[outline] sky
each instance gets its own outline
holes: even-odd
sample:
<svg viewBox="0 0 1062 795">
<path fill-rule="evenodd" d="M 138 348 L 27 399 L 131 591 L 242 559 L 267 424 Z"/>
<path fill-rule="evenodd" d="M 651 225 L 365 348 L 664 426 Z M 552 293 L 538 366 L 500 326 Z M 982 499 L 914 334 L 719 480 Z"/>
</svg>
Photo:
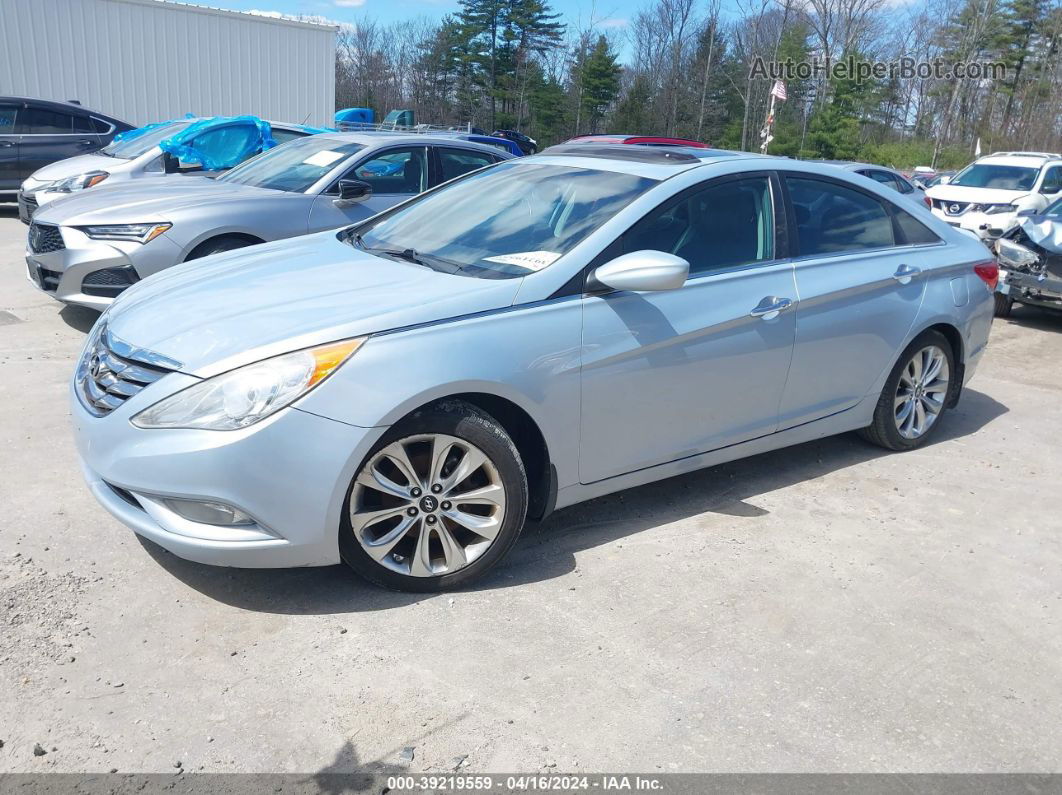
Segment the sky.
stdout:
<svg viewBox="0 0 1062 795">
<path fill-rule="evenodd" d="M 198 4 L 240 11 L 251 11 L 285 15 L 322 17 L 337 23 L 355 23 L 366 16 L 385 23 L 424 16 L 435 19 L 458 10 L 458 0 L 189 0 Z M 552 8 L 563 15 L 563 21 L 576 29 L 588 28 L 592 20 L 596 29 L 620 33 L 645 0 L 551 0 Z"/>
</svg>

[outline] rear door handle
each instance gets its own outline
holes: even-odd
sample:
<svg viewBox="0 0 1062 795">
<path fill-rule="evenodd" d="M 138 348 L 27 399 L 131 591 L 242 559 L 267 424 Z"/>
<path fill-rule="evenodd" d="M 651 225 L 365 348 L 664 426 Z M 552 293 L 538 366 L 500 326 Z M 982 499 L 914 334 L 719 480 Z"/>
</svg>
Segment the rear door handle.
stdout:
<svg viewBox="0 0 1062 795">
<path fill-rule="evenodd" d="M 921 273 L 921 269 L 917 267 L 901 264 L 892 277 L 901 284 L 905 285 L 910 283 L 912 279 Z"/>
<path fill-rule="evenodd" d="M 82 140 L 78 142 L 78 144 L 84 146 L 88 146 L 95 145 L 96 142 L 88 139 L 84 140 Z"/>
<path fill-rule="evenodd" d="M 760 318 L 764 320 L 771 320 L 777 317 L 782 312 L 789 308 L 793 305 L 793 301 L 788 298 L 781 298 L 773 296 L 768 296 L 761 300 L 759 304 L 749 312 L 750 316 Z"/>
<path fill-rule="evenodd" d="M 5 148 L 14 146 L 14 143 L 10 141 L 5 140 L 1 140 L 3 141 L 0 141 L 0 147 L 4 147 Z"/>
</svg>

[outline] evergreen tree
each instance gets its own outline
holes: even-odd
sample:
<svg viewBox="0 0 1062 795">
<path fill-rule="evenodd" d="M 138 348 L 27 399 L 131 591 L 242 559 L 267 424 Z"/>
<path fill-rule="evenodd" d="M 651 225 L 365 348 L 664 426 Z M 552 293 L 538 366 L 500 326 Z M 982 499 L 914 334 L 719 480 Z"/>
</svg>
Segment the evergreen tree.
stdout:
<svg viewBox="0 0 1062 795">
<path fill-rule="evenodd" d="M 606 37 L 601 35 L 581 66 L 580 73 L 582 110 L 591 133 L 596 133 L 600 122 L 609 106 L 615 101 L 619 93 L 621 69 Z"/>
</svg>

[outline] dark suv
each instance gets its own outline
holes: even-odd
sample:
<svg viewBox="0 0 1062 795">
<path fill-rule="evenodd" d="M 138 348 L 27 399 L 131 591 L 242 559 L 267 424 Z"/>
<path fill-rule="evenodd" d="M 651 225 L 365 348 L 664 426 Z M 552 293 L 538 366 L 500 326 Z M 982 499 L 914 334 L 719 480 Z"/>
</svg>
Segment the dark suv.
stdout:
<svg viewBox="0 0 1062 795">
<path fill-rule="evenodd" d="M 525 155 L 535 154 L 538 149 L 536 141 L 528 136 L 515 130 L 496 130 L 490 134 L 494 137 L 505 138 L 516 143 Z"/>
<path fill-rule="evenodd" d="M 0 194 L 14 194 L 23 179 L 42 167 L 58 160 L 93 152 L 110 143 L 117 133 L 133 129 L 133 125 L 87 109 L 73 102 L 60 102 L 20 97 L 0 96 Z"/>
</svg>

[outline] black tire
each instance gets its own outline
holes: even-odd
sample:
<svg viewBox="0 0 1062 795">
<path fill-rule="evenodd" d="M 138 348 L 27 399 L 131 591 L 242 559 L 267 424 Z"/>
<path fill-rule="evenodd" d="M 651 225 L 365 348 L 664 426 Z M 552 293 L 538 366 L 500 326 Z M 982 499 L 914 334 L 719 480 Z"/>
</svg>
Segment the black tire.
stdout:
<svg viewBox="0 0 1062 795">
<path fill-rule="evenodd" d="M 1008 318 L 1011 314 L 1014 302 L 1014 299 L 1008 295 L 1004 295 L 1000 293 L 994 293 L 994 316 L 1001 318 Z"/>
<path fill-rule="evenodd" d="M 958 376 L 955 364 L 955 356 L 950 341 L 938 331 L 928 330 L 919 336 L 903 351 L 886 381 L 876 406 L 871 425 L 858 431 L 859 435 L 867 441 L 889 450 L 904 451 L 920 447 L 936 432 L 958 386 L 955 380 Z M 916 352 L 930 345 L 940 348 L 946 358 L 949 371 L 948 395 L 935 421 L 919 436 L 913 439 L 904 437 L 897 428 L 895 402 L 901 375 Z"/>
<path fill-rule="evenodd" d="M 186 259 L 188 261 L 253 245 L 256 241 L 233 235 L 229 235 L 210 239 L 201 243 L 190 252 Z"/>
<path fill-rule="evenodd" d="M 339 533 L 339 548 L 343 561 L 362 577 L 375 584 L 392 590 L 422 592 L 446 591 L 462 587 L 487 572 L 510 550 L 518 538 L 526 519 L 528 499 L 527 477 L 520 454 L 507 433 L 493 417 L 465 401 L 451 400 L 429 405 L 397 424 L 379 440 L 362 462 L 350 485 L 344 502 Z M 425 434 L 444 434 L 471 443 L 488 457 L 496 470 L 505 491 L 505 507 L 500 528 L 491 545 L 471 563 L 453 572 L 432 576 L 415 576 L 394 571 L 373 559 L 356 538 L 351 520 L 351 502 L 357 477 L 379 451 L 396 441 Z"/>
</svg>

